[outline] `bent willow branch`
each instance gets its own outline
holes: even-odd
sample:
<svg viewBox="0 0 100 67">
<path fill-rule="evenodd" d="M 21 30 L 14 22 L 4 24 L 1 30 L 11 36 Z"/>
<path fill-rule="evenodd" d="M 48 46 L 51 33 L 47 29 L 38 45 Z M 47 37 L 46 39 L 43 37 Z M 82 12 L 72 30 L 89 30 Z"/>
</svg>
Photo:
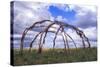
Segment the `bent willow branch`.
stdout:
<svg viewBox="0 0 100 67">
<path fill-rule="evenodd" d="M 38 35 L 37 33 L 36 35 L 30 43 L 29 45 L 30 47 L 29 48 L 29 52 L 30 52 L 33 45 L 32 45 L 35 41 L 37 38 L 38 36 L 39 38 L 39 42 L 38 40 L 39 44 L 38 42 L 39 49 L 38 47 L 38 53 L 41 53 L 42 52 L 42 48 L 45 43 L 46 37 L 49 31 L 50 32 L 55 34 L 53 41 L 53 50 L 56 44 L 55 45 L 55 41 L 56 39 L 59 34 L 62 36 L 62 39 L 64 43 L 64 48 L 66 52 L 66 46 L 68 49 L 68 51 L 70 47 L 68 46 L 70 45 L 68 41 L 68 39 L 69 37 L 72 41 L 76 49 L 77 47 L 77 46 L 74 40 L 65 30 L 68 30 L 65 28 L 69 28 L 76 31 L 76 33 L 82 40 L 83 48 L 86 48 L 86 41 L 88 45 L 88 48 L 92 47 L 91 46 L 89 40 L 83 32 L 84 31 L 80 30 L 76 27 L 63 22 L 59 21 L 43 20 L 42 21 L 36 22 L 32 25 L 24 30 L 24 31 L 21 38 L 20 48 L 20 52 L 23 53 L 23 48 L 24 42 L 23 44 L 26 34 L 27 36 L 27 33 L 33 29 L 38 25 L 40 26 L 41 25 L 46 23 L 44 22 L 47 22 L 51 24 L 44 26 L 46 27 L 42 29 L 44 30 L 39 31 Z M 57 29 L 55 30 L 50 30 L 50 28 L 53 28 L 53 25 L 57 25 L 60 27 L 54 29 Z M 41 30 L 41 27 L 40 28 Z"/>
</svg>

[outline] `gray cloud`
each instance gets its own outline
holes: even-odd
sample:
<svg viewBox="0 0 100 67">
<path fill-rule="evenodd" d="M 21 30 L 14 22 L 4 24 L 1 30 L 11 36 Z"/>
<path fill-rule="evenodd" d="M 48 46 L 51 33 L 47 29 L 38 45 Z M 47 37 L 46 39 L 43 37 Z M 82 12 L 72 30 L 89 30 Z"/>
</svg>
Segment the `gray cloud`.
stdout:
<svg viewBox="0 0 100 67">
<path fill-rule="evenodd" d="M 24 29 L 32 25 L 34 22 L 46 19 L 50 19 L 51 15 L 49 11 L 48 10 L 48 4 L 41 3 L 37 2 L 38 3 L 30 2 L 26 2 L 22 1 L 22 2 L 15 1 L 14 4 L 14 33 L 21 33 L 25 30 Z"/>
<path fill-rule="evenodd" d="M 76 22 L 76 26 L 83 28 L 93 27 L 97 26 L 97 20 L 96 15 L 95 15 L 91 12 L 89 11 L 84 14 L 86 15 L 79 15 L 77 18 Z"/>
<path fill-rule="evenodd" d="M 14 7 L 14 33 L 17 34 L 21 35 L 25 28 L 30 26 L 31 25 L 36 21 L 39 21 L 45 19 L 51 19 L 51 18 L 55 19 L 56 18 L 53 18 L 48 10 L 48 6 L 49 6 L 48 4 L 40 3 L 23 2 L 15 2 Z M 97 41 L 97 36 L 96 38 L 97 34 L 96 29 L 97 28 L 93 29 L 92 28 L 97 26 L 97 20 L 96 15 L 97 17 L 96 13 L 97 12 L 90 9 L 85 8 L 78 6 L 74 6 L 70 8 L 67 10 L 67 7 L 66 10 L 67 12 L 69 9 L 72 10 L 76 11 L 76 17 L 75 15 L 76 20 L 72 22 L 75 23 L 72 25 L 78 26 L 76 27 L 82 28 L 82 29 L 85 33 L 88 38 L 92 41 L 96 41 L 95 42 Z M 43 30 L 39 28 L 35 28 L 32 33 L 29 34 L 33 34 L 33 35 L 37 33 L 41 30 Z M 53 34 L 48 34 L 47 41 L 48 39 L 48 42 L 46 44 L 49 44 L 45 46 L 48 46 L 50 47 L 51 42 L 49 42 L 51 40 L 49 36 Z M 60 16 L 59 15 L 56 19 L 62 21 L 67 21 L 67 19 L 63 18 Z M 75 34 L 69 31 L 69 34 L 73 34 L 71 35 L 74 39 L 77 38 Z M 22 37 L 15 36 L 17 37 L 15 37 L 16 43 L 21 43 L 18 41 L 16 40 L 18 40 Z M 30 38 L 25 37 L 28 38 L 25 40 L 29 40 Z M 45 25 L 46 25 L 49 23 L 47 22 Z M 63 7 L 63 5 L 62 7 L 59 8 L 61 9 Z M 26 43 L 26 44 L 27 45 L 29 42 Z M 64 8 L 65 6 L 64 4 Z M 60 39 L 59 37 L 58 39 Z M 20 44 L 16 44 L 18 45 Z"/>
<path fill-rule="evenodd" d="M 97 10 L 96 6 L 74 6 L 72 10 L 73 10 L 77 13 L 76 14 L 75 16 L 76 20 L 72 22 L 76 23 L 74 25 L 81 28 L 95 27 L 97 26 Z"/>
</svg>

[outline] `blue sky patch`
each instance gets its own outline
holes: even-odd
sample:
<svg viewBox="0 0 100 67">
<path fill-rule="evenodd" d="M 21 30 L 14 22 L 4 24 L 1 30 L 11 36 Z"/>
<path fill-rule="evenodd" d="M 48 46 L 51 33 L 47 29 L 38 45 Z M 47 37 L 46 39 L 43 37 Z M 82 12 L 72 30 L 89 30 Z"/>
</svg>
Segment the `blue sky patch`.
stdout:
<svg viewBox="0 0 100 67">
<path fill-rule="evenodd" d="M 52 15 L 52 16 L 56 18 L 58 16 L 62 16 L 64 18 L 68 19 L 70 21 L 75 20 L 75 16 L 76 12 L 74 10 L 68 11 L 66 11 L 62 10 L 55 6 L 51 6 L 50 5 L 49 10 Z"/>
<path fill-rule="evenodd" d="M 97 11 L 95 6 L 91 6 L 77 5 L 58 4 L 37 3 L 31 2 L 27 2 L 21 1 L 19 2 L 15 1 L 13 7 L 14 5 L 13 11 L 10 11 L 14 13 L 13 15 L 14 15 L 12 21 L 13 19 L 14 27 L 13 25 L 13 30 L 14 34 L 10 35 L 14 38 L 13 44 L 14 42 L 14 47 L 16 48 L 20 47 L 20 42 L 22 35 L 23 31 L 27 28 L 29 27 L 36 22 L 43 20 L 50 20 L 55 21 L 53 20 L 61 21 L 67 23 L 71 25 L 73 25 L 81 29 L 82 29 L 93 45 L 94 46 L 96 46 L 97 40 L 97 20 L 96 16 L 97 12 L 96 14 Z M 28 47 L 28 45 L 31 39 L 33 39 L 36 34 L 43 30 L 43 29 L 39 27 L 41 25 L 39 25 L 37 29 L 37 26 L 35 30 L 35 27 L 33 31 L 33 29 L 28 32 L 28 34 L 24 41 L 25 44 L 24 47 Z M 80 38 L 78 38 L 74 32 L 68 28 L 65 28 L 65 31 L 74 39 L 77 44 L 80 44 L 76 46 L 79 46 L 79 48 L 82 43 L 81 44 Z M 52 41 L 54 38 L 55 34 L 49 33 L 48 33 L 46 37 L 46 40 L 45 47 L 52 47 Z M 57 48 L 65 47 L 63 46 L 64 44 L 60 35 L 58 35 L 56 40 Z M 45 26 L 50 25 L 48 24 L 52 22 L 48 22 L 43 24 L 47 25 Z M 74 45 L 73 44 L 70 40 L 71 39 L 68 39 L 70 43 L 70 45 Z M 49 30 L 55 31 L 56 31 L 56 30 L 52 28 Z M 58 28 L 58 26 L 57 25 L 53 26 Z M 73 48 L 73 46 L 69 46 L 72 48 Z M 48 8 L 49 6 L 49 10 Z M 37 44 L 36 42 L 35 44 Z M 11 17 L 12 18 L 12 15 Z"/>
</svg>

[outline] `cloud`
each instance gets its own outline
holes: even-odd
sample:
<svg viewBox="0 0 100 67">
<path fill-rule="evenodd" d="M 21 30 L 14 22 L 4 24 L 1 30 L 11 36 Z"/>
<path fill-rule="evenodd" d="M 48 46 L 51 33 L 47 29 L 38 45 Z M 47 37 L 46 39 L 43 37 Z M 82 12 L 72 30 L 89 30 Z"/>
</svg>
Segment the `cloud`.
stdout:
<svg viewBox="0 0 100 67">
<path fill-rule="evenodd" d="M 69 6 L 66 4 L 56 4 L 52 3 L 54 4 L 50 4 L 56 7 L 61 10 L 65 11 L 69 11 Z"/>
<path fill-rule="evenodd" d="M 83 31 L 84 31 L 85 35 L 89 38 L 89 40 L 93 42 L 93 41 L 96 42 L 97 40 L 97 7 L 95 6 L 91 6 L 87 5 L 89 6 L 81 5 L 68 5 L 69 9 L 67 10 L 70 11 L 74 10 L 76 14 L 75 15 L 75 20 L 72 20 L 72 22 L 73 24 L 71 25 L 74 25 L 79 28 Z M 71 37 L 76 41 L 82 40 L 79 38 L 81 37 L 76 36 L 78 35 L 70 29 L 67 29 L 67 33 L 70 34 Z M 59 16 L 57 17 L 60 19 L 63 17 Z"/>
<path fill-rule="evenodd" d="M 95 27 L 89 27 L 91 28 L 83 29 L 83 30 L 86 36 L 92 41 L 97 41 L 97 28 Z"/>
<path fill-rule="evenodd" d="M 53 21 L 56 20 L 66 22 L 68 21 L 67 18 L 62 17 L 64 16 L 57 16 L 55 19 L 48 10 L 50 5 L 53 5 L 57 7 L 62 10 L 67 11 L 67 12 L 70 11 L 74 10 L 75 12 L 75 20 L 72 20 L 73 25 L 77 26 L 79 28 L 84 31 L 84 32 L 88 38 L 92 41 L 95 41 L 96 43 L 97 39 L 97 29 L 96 31 L 97 27 L 96 29 L 97 23 L 97 19 L 96 15 L 97 17 L 96 10 L 97 10 L 95 6 L 91 6 L 73 5 L 57 4 L 59 5 L 55 4 L 43 3 L 35 2 L 37 3 L 31 2 L 26 2 L 22 1 L 22 2 L 15 1 L 14 4 L 14 35 L 13 35 L 15 39 L 15 42 L 13 43 L 18 43 L 19 45 L 20 41 L 19 42 L 17 38 L 19 38 L 19 41 L 22 35 L 22 31 L 23 33 L 24 29 L 32 25 L 34 22 L 42 20 L 49 19 Z M 46 26 L 50 24 L 52 22 L 46 22 L 43 24 L 39 25 L 38 24 L 35 28 L 28 32 L 28 35 L 25 37 L 29 38 L 25 41 L 30 42 L 28 41 L 31 37 L 31 39 L 39 32 L 43 30 Z M 75 33 L 75 30 L 74 32 L 70 29 L 66 29 L 66 32 L 76 41 L 77 41 L 78 44 L 80 40 L 80 37 L 76 35 L 78 34 Z M 50 39 L 51 41 L 54 37 L 54 35 L 52 34 L 48 34 L 47 39 L 48 40 L 46 44 L 48 44 L 47 46 L 49 45 L 50 48 L 50 46 L 49 44 L 51 44 Z M 57 27 L 58 28 L 60 27 L 57 25 L 53 25 L 52 28 L 48 29 L 51 31 L 57 31 Z M 62 42 L 62 37 L 63 36 L 59 35 L 57 37 L 57 43 L 59 42 L 61 44 L 60 42 Z M 68 40 L 72 43 L 70 39 Z M 40 27 L 40 26 L 44 26 L 44 27 Z M 49 38 L 51 37 L 52 39 Z"/>
<path fill-rule="evenodd" d="M 17 33 L 17 32 L 22 33 L 25 28 L 31 26 L 34 22 L 48 19 L 51 19 L 51 15 L 49 11 L 48 10 L 48 5 L 50 4 L 38 3 L 30 2 L 26 2 L 22 1 L 22 2 L 15 1 L 14 4 L 14 32 Z"/>
<path fill-rule="evenodd" d="M 69 21 L 67 19 L 62 17 L 63 16 L 57 16 L 55 19 L 59 21 L 65 22 Z"/>
<path fill-rule="evenodd" d="M 75 6 L 70 9 L 73 10 L 76 12 L 75 18 L 77 19 L 73 21 L 75 24 L 73 24 L 81 28 L 85 28 L 97 26 L 97 10 L 96 6 Z"/>
<path fill-rule="evenodd" d="M 56 4 L 58 5 L 54 4 L 54 6 L 61 10 L 66 11 L 64 12 L 69 12 L 74 11 L 75 13 L 75 20 L 71 20 L 70 22 L 74 24 L 71 25 L 74 25 L 78 27 L 85 28 L 92 27 L 97 25 L 97 8 L 98 7 L 94 6 L 89 5 L 91 6 L 87 5 L 72 5 L 60 4 Z M 67 21 L 68 23 L 68 19 L 61 16 L 57 16 L 57 18 L 54 18 L 57 20 L 66 22 Z M 74 15 L 73 14 L 73 16 L 74 16 Z"/>
<path fill-rule="evenodd" d="M 51 31 L 56 32 L 57 30 L 60 26 L 56 24 L 52 25 L 49 29 L 49 31 Z"/>
<path fill-rule="evenodd" d="M 28 34 L 25 37 L 27 37 L 27 38 L 33 38 L 33 35 L 37 34 L 37 32 L 31 33 L 29 31 Z M 22 37 L 22 34 L 14 34 L 11 37 L 13 37 L 13 38 L 21 38 Z M 32 34 L 34 34 L 32 35 Z"/>
</svg>

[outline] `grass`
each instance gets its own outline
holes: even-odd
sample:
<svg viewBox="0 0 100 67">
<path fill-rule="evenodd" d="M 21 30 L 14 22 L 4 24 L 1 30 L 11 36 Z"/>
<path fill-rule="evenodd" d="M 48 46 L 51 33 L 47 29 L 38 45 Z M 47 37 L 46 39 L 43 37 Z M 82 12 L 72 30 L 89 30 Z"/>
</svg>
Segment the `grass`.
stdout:
<svg viewBox="0 0 100 67">
<path fill-rule="evenodd" d="M 70 49 L 70 52 L 64 52 L 64 50 L 62 49 L 55 49 L 53 52 L 53 49 L 44 50 L 41 54 L 38 54 L 36 49 L 33 49 L 31 53 L 29 53 L 27 49 L 24 50 L 23 55 L 24 56 L 20 55 L 20 54 L 18 49 L 15 49 L 14 52 L 14 64 L 15 66 L 22 65 L 30 65 L 41 64 L 45 64 L 60 63 L 66 63 L 77 62 L 92 61 L 96 61 L 97 59 L 97 48 L 87 48 L 85 49 L 81 48 L 76 49 L 78 50 L 72 49 Z"/>
</svg>

